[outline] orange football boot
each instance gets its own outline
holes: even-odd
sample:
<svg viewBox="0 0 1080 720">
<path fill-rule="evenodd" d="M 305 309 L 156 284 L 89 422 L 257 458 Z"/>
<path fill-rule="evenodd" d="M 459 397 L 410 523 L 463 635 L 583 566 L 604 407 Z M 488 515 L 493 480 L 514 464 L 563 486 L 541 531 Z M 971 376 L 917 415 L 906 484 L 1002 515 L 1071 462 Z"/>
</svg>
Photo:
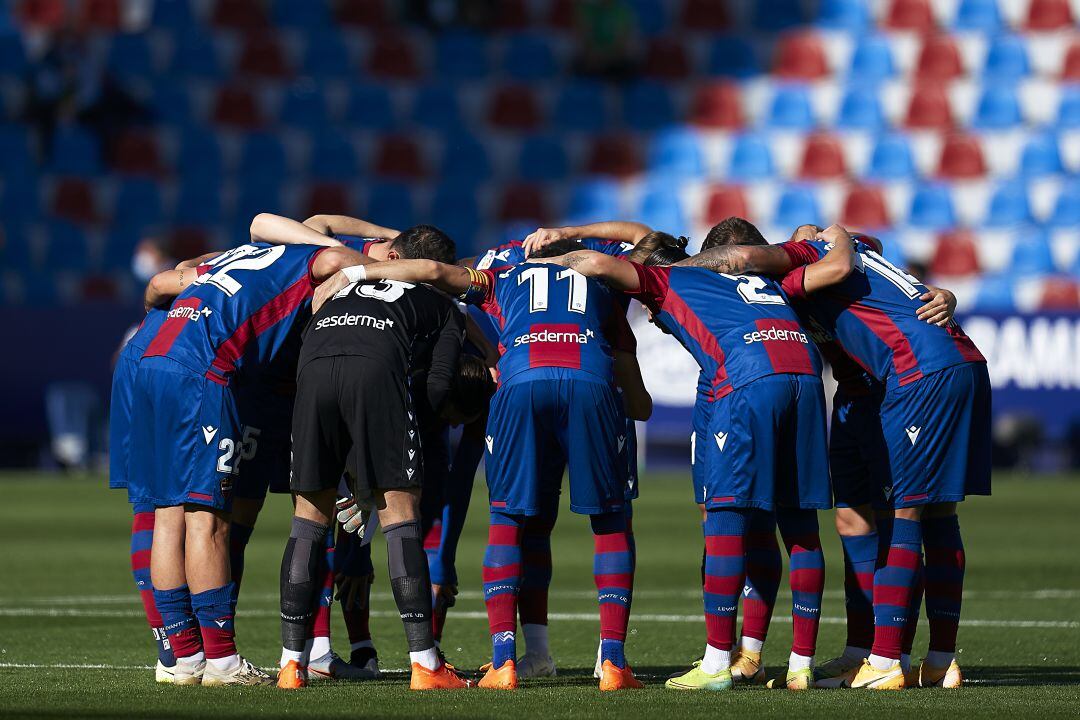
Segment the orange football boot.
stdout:
<svg viewBox="0 0 1080 720">
<path fill-rule="evenodd" d="M 616 666 L 609 660 L 605 660 L 602 667 L 602 676 L 600 680 L 599 687 L 600 691 L 610 691 L 630 689 L 639 689 L 643 688 L 643 684 L 634 676 L 632 670 L 628 664 L 625 668 L 620 668 Z"/>
<path fill-rule="evenodd" d="M 285 690 L 293 690 L 303 688 L 307 686 L 307 677 L 306 668 L 300 665 L 298 661 L 290 660 L 284 668 L 280 668 L 277 683 L 277 687 Z"/>
<path fill-rule="evenodd" d="M 412 663 L 412 672 L 410 686 L 410 690 L 445 690 L 462 689 L 470 687 L 471 683 L 457 674 L 449 664 L 443 663 L 435 670 L 430 670 L 418 663 Z"/>
<path fill-rule="evenodd" d="M 486 670 L 484 677 L 478 682 L 478 687 L 486 689 L 499 690 L 514 690 L 518 688 L 518 681 L 516 669 L 516 664 L 514 660 L 507 660 L 500 668 L 496 669 L 489 663 L 481 667 L 481 670 Z"/>
</svg>

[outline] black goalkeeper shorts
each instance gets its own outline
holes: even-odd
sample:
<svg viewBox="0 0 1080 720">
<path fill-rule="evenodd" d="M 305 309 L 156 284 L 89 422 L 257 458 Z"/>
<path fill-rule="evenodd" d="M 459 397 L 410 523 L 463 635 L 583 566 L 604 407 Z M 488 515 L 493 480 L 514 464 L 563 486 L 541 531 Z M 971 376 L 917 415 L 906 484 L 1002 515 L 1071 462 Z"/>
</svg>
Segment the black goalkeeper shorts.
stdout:
<svg viewBox="0 0 1080 720">
<path fill-rule="evenodd" d="M 342 473 L 348 471 L 353 496 L 362 501 L 380 490 L 421 488 L 423 480 L 423 463 L 419 433 L 406 378 L 366 358 L 354 356 L 313 358 L 299 372 L 292 424 L 293 452 L 291 491 L 312 492 L 338 487 Z"/>
</svg>

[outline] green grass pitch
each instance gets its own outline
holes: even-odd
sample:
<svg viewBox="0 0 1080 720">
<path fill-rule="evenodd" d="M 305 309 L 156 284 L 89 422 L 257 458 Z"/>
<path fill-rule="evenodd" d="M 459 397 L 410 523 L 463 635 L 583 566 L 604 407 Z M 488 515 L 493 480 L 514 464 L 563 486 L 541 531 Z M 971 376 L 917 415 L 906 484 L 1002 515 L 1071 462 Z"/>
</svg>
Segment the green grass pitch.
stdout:
<svg viewBox="0 0 1080 720">
<path fill-rule="evenodd" d="M 404 718 L 709 717 L 868 718 L 1080 716 L 1080 569 L 1075 552 L 1080 535 L 1080 483 L 1074 478 L 1032 479 L 999 474 L 994 497 L 973 499 L 961 508 L 968 566 L 959 659 L 970 684 L 960 691 L 918 690 L 884 694 L 850 691 L 789 692 L 747 688 L 721 694 L 675 693 L 662 689 L 663 678 L 700 656 L 704 640 L 699 581 L 700 527 L 685 475 L 647 475 L 634 516 L 639 558 L 628 655 L 647 689 L 601 696 L 591 676 L 598 630 L 591 571 L 592 544 L 586 520 L 563 509 L 554 537 L 551 639 L 560 674 L 553 680 L 532 682 L 517 692 L 409 693 L 404 671 L 370 683 L 320 685 L 288 695 L 273 688 L 178 688 L 155 685 L 149 666 L 156 656 L 128 571 L 129 507 L 120 493 L 106 491 L 102 477 L 58 478 L 46 475 L 0 475 L 0 717 L 351 717 Z M 237 622 L 240 650 L 262 666 L 275 665 L 278 656 L 277 575 L 288 524 L 289 502 L 273 496 L 252 541 Z M 444 649 L 459 668 L 478 668 L 490 651 L 479 588 L 486 518 L 483 483 L 480 479 L 459 554 L 462 595 L 447 624 Z M 403 633 L 390 598 L 382 542 L 377 540 L 372 627 L 384 669 L 402 669 L 408 663 Z M 842 564 L 829 513 L 820 516 L 827 555 L 827 582 L 818 658 L 834 655 L 843 644 Z M 783 590 L 765 656 L 770 669 L 781 669 L 790 641 L 789 596 Z M 347 651 L 346 635 L 335 607 L 335 646 Z M 916 656 L 926 647 L 925 626 L 916 643 Z"/>
</svg>

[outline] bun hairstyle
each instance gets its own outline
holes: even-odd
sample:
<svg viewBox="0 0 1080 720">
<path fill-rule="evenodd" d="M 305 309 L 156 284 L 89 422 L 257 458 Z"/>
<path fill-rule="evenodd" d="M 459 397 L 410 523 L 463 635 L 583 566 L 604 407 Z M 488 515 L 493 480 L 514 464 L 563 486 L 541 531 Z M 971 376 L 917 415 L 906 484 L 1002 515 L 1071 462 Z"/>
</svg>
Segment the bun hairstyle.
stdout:
<svg viewBox="0 0 1080 720">
<path fill-rule="evenodd" d="M 635 248 L 630 254 L 628 260 L 647 266 L 668 266 L 690 257 L 685 249 L 690 241 L 686 236 L 675 237 L 665 232 L 655 231 L 646 235 L 636 244 Z"/>
</svg>

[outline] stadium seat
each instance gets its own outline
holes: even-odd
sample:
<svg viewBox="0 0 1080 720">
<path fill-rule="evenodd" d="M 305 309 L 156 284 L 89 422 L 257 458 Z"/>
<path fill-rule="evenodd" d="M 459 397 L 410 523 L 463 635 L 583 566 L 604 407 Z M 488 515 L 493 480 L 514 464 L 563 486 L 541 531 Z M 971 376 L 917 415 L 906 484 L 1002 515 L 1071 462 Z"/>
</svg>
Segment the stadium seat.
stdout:
<svg viewBox="0 0 1080 720">
<path fill-rule="evenodd" d="M 280 123 L 288 127 L 303 129 L 316 130 L 327 127 L 330 123 L 327 108 L 326 99 L 317 84 L 309 82 L 300 82 L 289 86 L 284 95 L 280 108 L 278 118 Z"/>
<path fill-rule="evenodd" d="M 60 220 L 50 221 L 46 226 L 47 246 L 46 244 L 45 266 L 52 270 L 75 271 L 84 271 L 89 265 L 88 243 L 85 234 L 81 228 L 71 223 Z"/>
<path fill-rule="evenodd" d="M 559 68 L 547 36 L 535 33 L 523 33 L 507 37 L 502 62 L 502 66 L 508 76 L 514 80 L 526 83 L 549 79 L 557 73 Z"/>
<path fill-rule="evenodd" d="M 378 140 L 373 168 L 377 176 L 399 180 L 417 180 L 425 176 L 425 166 L 418 146 L 411 136 L 398 134 L 384 135 Z"/>
<path fill-rule="evenodd" d="M 147 79 L 155 73 L 155 65 L 146 34 L 140 33 L 124 33 L 113 36 L 109 49 L 106 64 L 108 72 L 117 78 L 127 81 L 135 79 Z"/>
<path fill-rule="evenodd" d="M 875 86 L 870 85 L 866 87 L 853 86 L 848 89 L 841 102 L 834 124 L 839 129 L 852 130 L 875 131 L 882 129 L 887 124 Z"/>
<path fill-rule="evenodd" d="M 950 232 L 942 233 L 939 237 L 929 264 L 929 271 L 933 277 L 961 277 L 976 275 L 980 272 L 977 249 L 972 234 L 966 230 L 958 230 Z"/>
<path fill-rule="evenodd" d="M 308 217 L 318 214 L 352 214 L 353 212 L 347 188 L 339 183 L 327 182 L 316 182 L 307 189 L 305 199 L 303 203 L 303 216 Z"/>
<path fill-rule="evenodd" d="M 1028 11 L 1026 26 L 1029 30 L 1044 31 L 1065 29 L 1075 25 L 1071 10 L 1069 0 L 1030 0 Z"/>
<path fill-rule="evenodd" d="M 327 3 L 311 2 L 307 0 L 274 0 L 272 7 L 272 17 L 275 25 L 284 28 L 302 28 L 306 31 L 312 33 L 316 32 L 321 36 L 333 25 Z"/>
<path fill-rule="evenodd" d="M 548 5 L 548 12 L 546 18 L 547 23 L 551 28 L 564 31 L 573 29 L 575 21 L 576 10 L 574 0 L 553 0 Z"/>
<path fill-rule="evenodd" d="M 20 225 L 37 221 L 42 216 L 42 211 L 39 193 L 39 183 L 36 177 L 29 177 L 17 182 L 5 182 L 0 193 L 0 212 L 6 224 L 11 223 Z"/>
<path fill-rule="evenodd" d="M 216 27 L 238 30 L 247 30 L 266 27 L 268 23 L 263 4 L 257 0 L 216 0 L 211 12 L 210 21 Z"/>
<path fill-rule="evenodd" d="M 0 35 L 0 73 L 11 76 L 21 76 L 27 66 L 26 54 L 21 35 L 17 33 L 5 33 Z"/>
<path fill-rule="evenodd" d="M 1029 223 L 1033 221 L 1026 185 L 1021 181 L 1003 181 L 993 192 L 986 215 L 983 221 L 985 227 L 996 229 L 1015 226 Z"/>
<path fill-rule="evenodd" d="M 216 134 L 204 128 L 198 127 L 188 127 L 180 135 L 179 150 L 176 157 L 177 169 L 185 179 L 204 179 L 220 177 L 223 173 L 223 162 L 221 148 Z"/>
<path fill-rule="evenodd" d="M 282 179 L 288 176 L 289 171 L 285 148 L 280 138 L 275 134 L 268 132 L 254 132 L 248 134 L 243 140 L 237 169 L 239 178 L 243 181 L 265 177 L 270 177 Z"/>
<path fill-rule="evenodd" d="M 586 165 L 586 173 L 598 175 L 609 175 L 622 178 L 631 176 L 641 171 L 642 162 L 637 152 L 637 144 L 632 137 L 620 135 L 608 135 L 596 137 L 592 142 Z"/>
<path fill-rule="evenodd" d="M 342 132 L 321 132 L 313 136 L 308 161 L 308 176 L 318 181 L 347 183 L 355 179 L 359 174 L 356 150 L 349 137 Z"/>
<path fill-rule="evenodd" d="M 979 178 L 985 175 L 987 171 L 980 142 L 975 136 L 957 132 L 948 134 L 945 139 L 940 156 L 937 173 L 942 178 L 959 180 Z"/>
<path fill-rule="evenodd" d="M 21 25 L 35 29 L 57 29 L 67 21 L 68 12 L 67 3 L 62 0 L 24 0 L 14 8 Z"/>
<path fill-rule="evenodd" d="M 1072 83 L 1080 82 L 1080 41 L 1074 41 L 1070 46 L 1063 61 L 1062 68 L 1060 75 L 1062 80 Z"/>
<path fill-rule="evenodd" d="M 771 151 L 767 138 L 758 134 L 747 133 L 736 137 L 732 144 L 731 155 L 727 170 L 728 177 L 742 181 L 753 181 L 769 179 L 774 176 L 774 165 Z"/>
<path fill-rule="evenodd" d="M 867 83 L 877 83 L 892 77 L 895 73 L 895 69 L 891 44 L 886 36 L 879 34 L 869 34 L 860 36 L 851 56 L 848 73 L 849 80 Z"/>
<path fill-rule="evenodd" d="M 878 180 L 904 180 L 916 177 L 918 173 L 914 163 L 911 147 L 907 137 L 901 133 L 888 133 L 880 136 L 873 149 L 867 169 L 864 174 L 868 178 Z"/>
<path fill-rule="evenodd" d="M 323 79 L 346 79 L 353 76 L 353 64 L 342 34 L 331 26 L 320 30 L 307 38 L 301 61 L 301 69 L 303 74 Z M 308 3 L 308 0 L 294 0 L 313 5 L 322 5 L 319 3 Z"/>
<path fill-rule="evenodd" d="M 256 128 L 262 124 L 262 116 L 256 98 L 248 88 L 237 85 L 226 85 L 219 89 L 215 98 L 211 115 L 214 123 L 233 129 L 241 130 Z"/>
<path fill-rule="evenodd" d="M 78 178 L 62 178 L 56 182 L 50 208 L 52 215 L 72 223 L 83 225 L 96 223 L 100 219 L 95 203 L 93 187 L 89 181 Z"/>
<path fill-rule="evenodd" d="M 192 4 L 187 0 L 156 0 L 153 4 L 152 26 L 167 29 L 173 32 L 188 30 L 196 25 Z"/>
<path fill-rule="evenodd" d="M 818 4 L 817 21 L 818 26 L 829 30 L 844 31 L 854 34 L 863 30 L 871 23 L 871 16 L 865 0 L 823 0 Z"/>
<path fill-rule="evenodd" d="M 185 82 L 160 82 L 153 84 L 151 106 L 155 119 L 160 123 L 183 127 L 191 122 L 192 117 L 190 100 Z"/>
<path fill-rule="evenodd" d="M 556 100 L 550 120 L 556 129 L 564 131 L 577 131 L 595 133 L 600 132 L 610 124 L 609 114 L 604 86 L 599 83 L 583 81 L 572 81 L 564 84 Z"/>
<path fill-rule="evenodd" d="M 1062 173 L 1064 171 L 1056 135 L 1050 132 L 1042 132 L 1030 135 L 1022 153 L 1020 163 L 1020 175 L 1027 178 L 1035 178 Z"/>
<path fill-rule="evenodd" d="M 445 183 L 454 182 L 468 188 L 474 188 L 476 183 L 488 180 L 491 175 L 491 167 L 485 145 L 468 132 L 444 136 L 444 146 L 440 166 L 440 179 Z"/>
<path fill-rule="evenodd" d="M 1080 309 L 1080 285 L 1070 278 L 1053 276 L 1045 279 L 1037 308 L 1044 311 L 1067 311 L 1074 312 Z"/>
<path fill-rule="evenodd" d="M 120 0 L 82 0 L 78 23 L 80 27 L 93 30 L 104 31 L 116 31 L 121 25 L 121 13 Z"/>
<path fill-rule="evenodd" d="M 677 128 L 661 131 L 651 138 L 647 156 L 647 166 L 650 173 L 664 174 L 682 178 L 699 178 L 705 176 L 705 166 L 704 153 L 698 133 L 688 128 Z"/>
<path fill-rule="evenodd" d="M 940 183 L 926 183 L 917 187 L 912 197 L 910 209 L 907 220 L 908 224 L 917 228 L 939 231 L 951 229 L 956 226 L 956 218 L 951 194 L 947 185 Z"/>
<path fill-rule="evenodd" d="M 730 27 L 732 23 L 727 3 L 723 0 L 686 0 L 682 8 L 679 23 L 684 30 L 696 32 L 715 32 L 724 30 Z"/>
<path fill-rule="evenodd" d="M 216 44 L 209 34 L 192 29 L 181 32 L 175 38 L 169 64 L 170 73 L 175 76 L 208 79 L 217 79 L 222 73 Z"/>
<path fill-rule="evenodd" d="M 638 32 L 647 35 L 659 34 L 669 32 L 673 26 L 673 18 L 670 9 L 672 4 L 666 0 L 629 0 L 629 6 L 635 17 Z"/>
<path fill-rule="evenodd" d="M 1080 227 L 1080 182 L 1074 179 L 1062 185 L 1050 217 L 1047 222 L 1048 226 L 1056 228 L 1073 228 Z"/>
<path fill-rule="evenodd" d="M 209 251 L 210 246 L 206 232 L 201 228 L 192 226 L 173 228 L 168 235 L 168 245 L 174 257 L 183 257 L 187 258 L 199 256 Z"/>
<path fill-rule="evenodd" d="M 856 185 L 850 189 L 844 202 L 841 214 L 841 222 L 850 227 L 874 230 L 886 227 L 890 225 L 885 199 L 879 187 L 867 185 Z"/>
<path fill-rule="evenodd" d="M 461 126 L 461 115 L 459 107 L 456 88 L 441 82 L 437 82 L 421 86 L 416 92 L 413 103 L 412 114 L 412 121 L 419 127 L 435 131 L 444 131 L 455 130 Z"/>
<path fill-rule="evenodd" d="M 100 302 L 110 302 L 116 300 L 119 292 L 116 279 L 107 275 L 92 274 L 82 278 L 79 284 L 78 297 L 81 301 L 89 303 Z"/>
<path fill-rule="evenodd" d="M 115 270 L 130 271 L 135 248 L 143 236 L 139 228 L 112 226 L 106 234 L 100 266 L 104 271 Z"/>
<path fill-rule="evenodd" d="M 666 81 L 687 79 L 691 72 L 690 63 L 682 43 L 678 39 L 667 37 L 648 38 L 643 72 L 648 77 Z"/>
<path fill-rule="evenodd" d="M 0 157 L 4 157 L 5 186 L 15 184 L 12 179 L 20 179 L 29 177 L 36 174 L 38 162 L 31 152 L 30 137 L 25 127 L 21 125 L 10 124 L 0 124 Z"/>
<path fill-rule="evenodd" d="M 909 101 L 905 123 L 907 127 L 915 129 L 941 130 L 951 127 L 953 123 L 953 115 L 948 95 L 942 85 L 924 83 L 915 86 Z"/>
<path fill-rule="evenodd" d="M 920 80 L 941 81 L 948 81 L 964 75 L 963 64 L 959 50 L 953 37 L 947 34 L 928 35 L 924 41 L 916 65 L 915 73 Z"/>
<path fill-rule="evenodd" d="M 45 167 L 54 174 L 84 177 L 98 176 L 102 171 L 101 155 L 97 138 L 86 130 L 77 125 L 60 126 L 54 134 L 51 156 Z"/>
<path fill-rule="evenodd" d="M 531 21 L 529 9 L 526 4 L 525 0 L 501 0 L 493 5 L 492 26 L 502 31 L 526 29 Z"/>
<path fill-rule="evenodd" d="M 569 166 L 564 145 L 560 138 L 544 135 L 542 136 L 527 136 L 522 142 L 517 165 L 517 176 L 528 182 L 544 182 L 565 180 L 569 172 Z"/>
<path fill-rule="evenodd" d="M 232 216 L 238 235 L 246 236 L 247 230 L 253 217 L 262 212 L 267 212 L 290 215 L 284 211 L 281 188 L 281 179 L 276 177 L 256 177 L 240 184 L 233 208 Z"/>
<path fill-rule="evenodd" d="M 413 46 L 405 36 L 388 31 L 376 34 L 372 46 L 369 51 L 366 64 L 367 71 L 375 78 L 397 80 L 409 80 L 418 77 L 420 71 Z"/>
<path fill-rule="evenodd" d="M 441 77 L 456 80 L 477 80 L 485 78 L 489 73 L 488 43 L 485 37 L 472 32 L 458 31 L 450 31 L 436 36 L 434 69 Z"/>
<path fill-rule="evenodd" d="M 535 98 L 532 92 L 527 86 L 517 85 L 499 87 L 494 93 L 489 102 L 488 117 L 490 123 L 497 128 L 509 130 L 529 131 L 537 128 L 541 121 L 541 114 Z"/>
<path fill-rule="evenodd" d="M 772 226 L 784 228 L 793 228 L 799 225 L 810 223 L 820 225 L 826 224 L 821 214 L 819 204 L 813 187 L 809 185 L 793 185 L 785 188 L 780 194 L 772 220 Z"/>
<path fill-rule="evenodd" d="M 811 31 L 799 31 L 782 36 L 776 47 L 772 68 L 772 74 L 787 80 L 813 81 L 829 76 L 830 72 L 821 37 Z"/>
<path fill-rule="evenodd" d="M 31 245 L 26 227 L 20 222 L 13 220 L 9 217 L 5 217 L 5 221 L 0 228 L 0 270 L 14 271 L 21 274 L 27 273 L 39 264 Z"/>
<path fill-rule="evenodd" d="M 182 183 L 177 194 L 173 215 L 173 222 L 177 225 L 195 225 L 210 226 L 220 224 L 224 218 L 222 206 L 222 195 L 219 178 L 215 177 L 208 179 Z"/>
<path fill-rule="evenodd" d="M 352 25 L 380 30 L 389 24 L 390 19 L 385 0 L 342 0 L 336 4 L 336 20 L 345 25 Z"/>
<path fill-rule="evenodd" d="M 1000 29 L 1003 23 L 997 0 L 960 0 L 953 22 L 953 27 L 958 30 L 965 31 L 980 31 L 986 33 L 991 33 Z"/>
<path fill-rule="evenodd" d="M 591 179 L 574 184 L 571 189 L 566 215 L 568 223 L 581 224 L 609 220 L 614 217 L 618 217 L 623 213 L 618 184 L 611 180 L 601 179 Z"/>
<path fill-rule="evenodd" d="M 1026 43 L 1024 39 L 1015 35 L 1000 35 L 989 45 L 984 64 L 982 74 L 984 82 L 1015 82 L 1027 76 L 1030 71 Z"/>
<path fill-rule="evenodd" d="M 155 136 L 148 132 L 133 130 L 127 130 L 115 141 L 111 163 L 112 168 L 121 174 L 130 175 L 157 176 L 163 173 L 164 169 Z"/>
<path fill-rule="evenodd" d="M 444 183 L 435 190 L 430 210 L 433 223 L 449 235 L 459 247 L 472 247 L 473 236 L 483 224 L 475 193 L 468 188 L 455 183 Z"/>
<path fill-rule="evenodd" d="M 809 20 L 803 3 L 798 0 L 771 0 L 767 3 L 751 3 L 749 7 L 751 11 L 751 24 L 754 29 L 764 32 L 779 32 L 803 24 Z"/>
<path fill-rule="evenodd" d="M 735 216 L 753 220 L 745 193 L 740 186 L 728 185 L 721 185 L 712 188 L 709 194 L 704 215 L 705 223 L 711 226 L 726 218 Z"/>
<path fill-rule="evenodd" d="M 119 185 L 113 201 L 112 222 L 118 226 L 139 227 L 149 227 L 161 223 L 164 218 L 164 212 L 160 188 L 155 181 L 146 179 L 131 179 L 122 181 Z"/>
<path fill-rule="evenodd" d="M 377 217 L 379 223 L 385 226 L 397 228 L 408 228 L 417 222 L 417 218 L 414 208 L 412 193 L 407 185 L 397 182 L 373 183 L 368 195 L 367 206 L 367 212 L 372 217 Z"/>
<path fill-rule="evenodd" d="M 972 308 L 983 311 L 1010 312 L 1016 310 L 1016 304 L 1011 273 L 1003 274 L 984 275 L 980 280 L 978 288 Z"/>
<path fill-rule="evenodd" d="M 1056 122 L 1059 128 L 1072 130 L 1080 127 L 1080 84 L 1063 87 L 1059 103 Z"/>
<path fill-rule="evenodd" d="M 936 23 L 929 0 L 891 0 L 884 18 L 884 26 L 894 30 L 905 30 L 919 32 L 929 32 L 935 29 Z"/>
<path fill-rule="evenodd" d="M 781 85 L 776 88 L 768 112 L 767 124 L 773 128 L 792 130 L 808 130 L 813 128 L 816 124 L 809 91 L 804 85 Z"/>
<path fill-rule="evenodd" d="M 366 84 L 357 84 L 351 86 L 346 104 L 345 121 L 349 124 L 365 129 L 387 131 L 398 127 L 398 120 L 390 94 L 386 87 L 382 85 Z"/>
<path fill-rule="evenodd" d="M 676 111 L 670 91 L 666 85 L 653 81 L 644 80 L 626 85 L 622 95 L 622 120 L 629 129 L 645 132 L 653 132 L 676 122 Z"/>
<path fill-rule="evenodd" d="M 741 35 L 732 34 L 716 37 L 712 42 L 709 52 L 707 69 L 709 75 L 745 79 L 760 73 L 762 69 L 758 62 L 756 50 L 753 44 Z"/>
<path fill-rule="evenodd" d="M 652 228 L 666 232 L 676 236 L 690 234 L 690 228 L 686 213 L 683 207 L 678 186 L 666 181 L 651 181 L 646 184 L 638 201 L 637 211 L 632 215 L 634 219 L 647 225 Z"/>
<path fill-rule="evenodd" d="M 839 140 L 835 137 L 826 133 L 816 133 L 809 136 L 806 140 L 798 173 L 799 177 L 803 179 L 830 179 L 842 177 L 847 174 L 843 148 Z"/>
<path fill-rule="evenodd" d="M 742 102 L 738 85 L 727 81 L 719 81 L 699 86 L 692 101 L 691 118 L 694 124 L 707 128 L 732 130 L 742 128 L 745 122 L 742 110 Z"/>
<path fill-rule="evenodd" d="M 244 37 L 236 66 L 237 73 L 243 76 L 260 79 L 279 79 L 287 77 L 290 73 L 284 51 L 280 44 L 277 34 L 269 32 L 250 32 Z"/>
<path fill-rule="evenodd" d="M 1041 230 L 1030 228 L 1017 233 L 1010 261 L 1008 265 L 1009 271 L 1018 277 L 1046 275 L 1056 271 L 1055 264 L 1048 234 Z"/>
<path fill-rule="evenodd" d="M 529 184 L 511 184 L 504 189 L 498 202 L 496 216 L 500 222 L 521 221 L 531 221 L 541 225 L 545 224 L 549 217 L 548 204 L 543 191 L 540 187 Z"/>
</svg>

